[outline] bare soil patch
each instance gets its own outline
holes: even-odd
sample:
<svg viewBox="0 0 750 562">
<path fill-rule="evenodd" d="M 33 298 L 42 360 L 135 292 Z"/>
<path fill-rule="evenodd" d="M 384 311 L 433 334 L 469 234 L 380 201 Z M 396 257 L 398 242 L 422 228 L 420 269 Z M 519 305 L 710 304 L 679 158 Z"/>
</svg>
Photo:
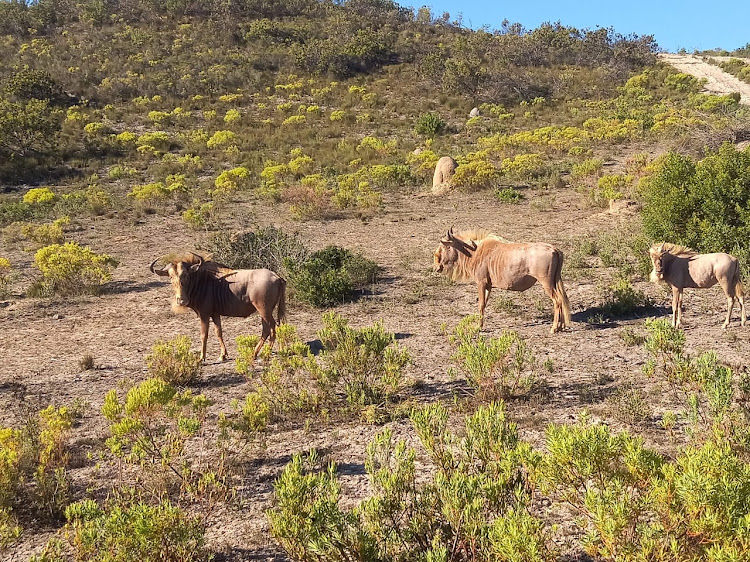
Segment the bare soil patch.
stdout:
<svg viewBox="0 0 750 562">
<path fill-rule="evenodd" d="M 741 96 L 740 103 L 750 104 L 750 85 L 736 77 L 724 71 L 717 66 L 705 61 L 700 57 L 695 55 L 663 53 L 659 55 L 661 59 L 682 72 L 690 74 L 698 78 L 706 78 L 705 92 L 713 94 L 724 95 L 739 92 Z M 728 59 L 732 57 L 711 57 L 719 60 Z"/>
</svg>

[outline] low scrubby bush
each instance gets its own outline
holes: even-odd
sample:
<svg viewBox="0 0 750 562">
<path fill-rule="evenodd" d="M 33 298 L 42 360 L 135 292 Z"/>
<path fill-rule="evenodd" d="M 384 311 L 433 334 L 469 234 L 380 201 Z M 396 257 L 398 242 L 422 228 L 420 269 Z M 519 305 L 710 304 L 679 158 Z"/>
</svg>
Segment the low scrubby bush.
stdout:
<svg viewBox="0 0 750 562">
<path fill-rule="evenodd" d="M 0 256 L 0 298 L 3 298 L 7 296 L 11 280 L 12 270 L 11 262 L 6 258 Z"/>
<path fill-rule="evenodd" d="M 201 473 L 195 465 L 198 461 L 189 460 L 186 450 L 187 441 L 198 433 L 203 423 L 208 405 L 206 397 L 202 395 L 193 396 L 189 390 L 180 392 L 173 386 L 159 378 L 150 378 L 129 389 L 122 402 L 116 390 L 112 390 L 106 395 L 102 411 L 109 424 L 110 436 L 106 443 L 112 454 L 126 462 L 139 466 L 153 479 L 150 483 L 159 491 L 168 490 L 173 482 L 177 482 L 182 491 L 194 492 L 204 477 L 210 477 L 210 473 Z"/>
<path fill-rule="evenodd" d="M 225 233 L 218 233 L 209 240 L 208 249 L 215 260 L 231 268 L 257 269 L 266 268 L 281 274 L 285 273 L 285 261 L 295 264 L 303 263 L 307 258 L 310 252 L 296 235 L 287 233 L 280 229 L 272 226 L 267 226 L 257 230 L 233 235 Z"/>
<path fill-rule="evenodd" d="M 153 346 L 152 351 L 146 358 L 146 363 L 150 374 L 172 384 L 187 385 L 194 381 L 199 375 L 201 367 L 198 352 L 190 352 L 191 340 L 186 336 L 179 336 L 171 340 L 159 341 Z"/>
<path fill-rule="evenodd" d="M 148 560 L 167 562 L 201 562 L 209 559 L 205 543 L 205 523 L 198 517 L 187 513 L 167 500 L 156 505 L 152 505 L 131 498 L 117 497 L 100 506 L 90 498 L 70 505 L 65 512 L 67 523 L 61 532 L 62 537 L 51 540 L 41 555 L 31 557 L 31 562 L 67 562 L 69 558 L 66 553 L 71 552 L 77 562 L 140 562 Z"/>
<path fill-rule="evenodd" d="M 376 281 L 380 267 L 370 260 L 341 247 L 331 246 L 311 254 L 305 260 L 295 262 L 287 258 L 284 263 L 295 297 L 316 307 L 328 307 L 340 304 L 351 298 L 354 292 Z"/>
<path fill-rule="evenodd" d="M 455 349 L 452 359 L 466 376 L 468 381 L 476 395 L 481 399 L 494 399 L 525 395 L 543 382 L 537 372 L 536 359 L 527 344 L 515 331 L 505 331 L 497 338 L 488 338 L 480 334 L 479 319 L 475 314 L 464 318 L 456 327 L 448 339 Z"/>
<path fill-rule="evenodd" d="M 431 139 L 445 131 L 447 124 L 439 114 L 433 113 L 424 113 L 417 118 L 415 123 L 414 130 L 417 135 Z"/>
<path fill-rule="evenodd" d="M 67 470 L 69 460 L 67 442 L 74 418 L 69 408 L 50 406 L 30 417 L 23 429 L 0 428 L 0 549 L 17 540 L 21 530 L 17 517 L 19 512 L 46 520 L 58 518 L 69 501 L 70 480 Z"/>
<path fill-rule="evenodd" d="M 365 465 L 374 493 L 352 509 L 340 508 L 340 487 L 333 462 L 321 471 L 315 452 L 305 457 L 296 454 L 274 485 L 274 506 L 268 513 L 271 533 L 293 560 L 308 561 L 336 559 L 377 560 L 402 560 L 503 561 L 520 560 L 542 562 L 554 560 L 555 554 L 542 522 L 529 513 L 524 463 L 530 456 L 529 446 L 519 440 L 516 426 L 507 420 L 503 404 L 483 407 L 467 418 L 462 432 L 448 430 L 448 411 L 439 403 L 413 411 L 412 422 L 422 445 L 435 469 L 433 476 L 426 478 L 416 467 L 416 452 L 403 441 L 395 442 L 392 429 L 382 430 L 369 444 Z"/>
</svg>

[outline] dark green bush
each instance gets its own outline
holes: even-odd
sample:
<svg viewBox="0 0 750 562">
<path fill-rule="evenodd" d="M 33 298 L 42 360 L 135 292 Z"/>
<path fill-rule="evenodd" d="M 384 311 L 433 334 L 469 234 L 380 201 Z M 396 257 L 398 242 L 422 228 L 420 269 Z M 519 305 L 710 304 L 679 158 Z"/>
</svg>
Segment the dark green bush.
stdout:
<svg viewBox="0 0 750 562">
<path fill-rule="evenodd" d="M 377 264 L 344 248 L 333 245 L 310 255 L 305 261 L 295 262 L 288 258 L 283 262 L 296 297 L 316 307 L 328 307 L 340 304 L 351 298 L 355 291 L 375 282 L 380 268 Z"/>
<path fill-rule="evenodd" d="M 3 90 L 6 96 L 20 100 L 29 100 L 33 99 L 49 101 L 51 103 L 58 103 L 63 100 L 64 94 L 61 87 L 55 82 L 47 71 L 34 69 L 24 65 L 23 67 L 15 71 L 5 82 Z"/>
<path fill-rule="evenodd" d="M 671 152 L 654 163 L 654 172 L 642 183 L 642 191 L 645 202 L 643 210 L 643 223 L 646 234 L 655 241 L 666 241 L 685 245 L 702 252 L 728 252 L 738 257 L 745 273 L 750 269 L 750 157 L 750 151 L 739 151 L 732 145 L 727 143 L 698 162 L 694 162 L 690 157 Z"/>
<path fill-rule="evenodd" d="M 440 115 L 433 113 L 425 113 L 418 117 L 415 124 L 415 129 L 416 134 L 429 138 L 432 138 L 440 134 L 445 131 L 447 125 Z"/>
</svg>

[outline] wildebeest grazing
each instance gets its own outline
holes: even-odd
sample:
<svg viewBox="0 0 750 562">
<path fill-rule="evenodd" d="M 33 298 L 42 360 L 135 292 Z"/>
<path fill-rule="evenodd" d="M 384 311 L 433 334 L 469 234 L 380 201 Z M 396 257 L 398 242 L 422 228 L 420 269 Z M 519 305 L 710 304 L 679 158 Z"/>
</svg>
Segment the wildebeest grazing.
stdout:
<svg viewBox="0 0 750 562">
<path fill-rule="evenodd" d="M 676 327 L 681 327 L 682 309 L 682 294 L 684 288 L 709 288 L 719 283 L 727 297 L 728 310 L 723 327 L 729 326 L 735 299 L 739 300 L 741 311 L 741 323 L 744 327 L 746 320 L 743 287 L 741 281 L 738 261 L 734 256 L 724 253 L 701 254 L 684 247 L 669 243 L 654 244 L 649 250 L 653 268 L 649 278 L 656 283 L 663 281 L 672 287 L 672 324 Z"/>
<path fill-rule="evenodd" d="M 254 360 L 268 337 L 273 347 L 277 323 L 273 316 L 273 310 L 278 306 L 278 323 L 283 322 L 285 317 L 285 301 L 286 281 L 271 270 L 265 269 L 243 270 L 232 270 L 215 262 L 206 260 L 196 254 L 192 256 L 172 261 L 169 265 L 157 270 L 153 268 L 158 259 L 151 263 L 150 270 L 159 276 L 169 276 L 175 292 L 175 301 L 177 305 L 192 309 L 200 317 L 202 342 L 200 360 L 205 360 L 209 321 L 213 320 L 216 334 L 221 346 L 220 361 L 227 360 L 227 351 L 222 335 L 221 316 L 240 317 L 247 317 L 257 311 L 262 319 L 262 336 L 254 351 Z"/>
<path fill-rule="evenodd" d="M 554 315 L 551 333 L 557 332 L 571 325 L 569 301 L 561 277 L 563 255 L 561 251 L 547 243 L 509 243 L 494 235 L 481 232 L 462 232 L 454 235 L 452 227 L 434 253 L 434 270 L 449 275 L 455 281 L 475 281 L 478 287 L 480 328 L 483 324 L 485 308 L 491 289 L 496 288 L 524 292 L 538 281 L 553 303 Z"/>
</svg>

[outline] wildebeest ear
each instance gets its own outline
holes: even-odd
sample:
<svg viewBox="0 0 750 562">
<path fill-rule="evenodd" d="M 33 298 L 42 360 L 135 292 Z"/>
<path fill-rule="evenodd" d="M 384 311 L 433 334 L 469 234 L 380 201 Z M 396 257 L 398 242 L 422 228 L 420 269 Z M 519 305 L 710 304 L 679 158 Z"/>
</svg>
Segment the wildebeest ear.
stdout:
<svg viewBox="0 0 750 562">
<path fill-rule="evenodd" d="M 450 246 L 454 245 L 453 244 L 453 242 L 451 240 L 441 239 L 440 243 L 443 245 Z"/>
</svg>

